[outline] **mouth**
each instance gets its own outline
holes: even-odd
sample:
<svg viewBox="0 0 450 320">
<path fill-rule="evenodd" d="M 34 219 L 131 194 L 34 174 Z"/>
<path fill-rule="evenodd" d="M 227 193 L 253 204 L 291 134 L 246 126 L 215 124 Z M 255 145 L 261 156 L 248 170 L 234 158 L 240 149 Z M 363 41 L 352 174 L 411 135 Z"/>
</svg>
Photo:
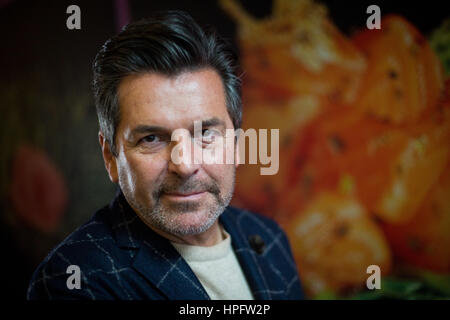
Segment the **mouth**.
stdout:
<svg viewBox="0 0 450 320">
<path fill-rule="evenodd" d="M 204 191 L 198 191 L 198 192 L 178 193 L 164 193 L 163 195 L 171 200 L 177 201 L 196 200 L 200 199 L 208 192 Z"/>
</svg>

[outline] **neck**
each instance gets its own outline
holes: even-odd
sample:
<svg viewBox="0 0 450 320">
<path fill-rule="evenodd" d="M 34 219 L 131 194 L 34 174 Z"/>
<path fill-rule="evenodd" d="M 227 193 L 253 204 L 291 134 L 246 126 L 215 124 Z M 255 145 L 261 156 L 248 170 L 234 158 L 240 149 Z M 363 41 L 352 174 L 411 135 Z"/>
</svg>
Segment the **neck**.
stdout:
<svg viewBox="0 0 450 320">
<path fill-rule="evenodd" d="M 212 246 L 219 243 L 225 239 L 224 234 L 217 219 L 209 229 L 202 233 L 193 235 L 180 236 L 168 234 L 160 234 L 173 242 L 183 244 L 195 246 Z"/>
</svg>

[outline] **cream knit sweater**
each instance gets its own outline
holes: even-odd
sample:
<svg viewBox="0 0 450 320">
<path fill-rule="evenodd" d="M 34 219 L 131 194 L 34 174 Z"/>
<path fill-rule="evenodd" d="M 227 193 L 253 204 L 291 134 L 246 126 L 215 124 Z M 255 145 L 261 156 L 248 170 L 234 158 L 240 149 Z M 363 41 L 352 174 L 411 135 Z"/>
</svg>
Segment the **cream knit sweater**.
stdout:
<svg viewBox="0 0 450 320">
<path fill-rule="evenodd" d="M 224 229 L 225 239 L 215 245 L 207 247 L 203 246 L 194 246 L 176 243 L 172 242 L 173 245 L 188 264 L 201 283 L 212 300 L 253 300 L 253 296 L 237 259 L 231 245 L 231 237 Z"/>
</svg>

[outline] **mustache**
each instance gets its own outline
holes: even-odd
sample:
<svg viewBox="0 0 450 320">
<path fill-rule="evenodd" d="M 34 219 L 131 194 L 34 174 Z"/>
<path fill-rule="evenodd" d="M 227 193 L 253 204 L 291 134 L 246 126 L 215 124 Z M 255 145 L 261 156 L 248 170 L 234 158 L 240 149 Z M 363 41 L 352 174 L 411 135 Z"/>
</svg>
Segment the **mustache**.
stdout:
<svg viewBox="0 0 450 320">
<path fill-rule="evenodd" d="M 199 180 L 194 180 L 192 179 L 184 181 L 180 179 L 172 179 L 165 181 L 155 190 L 153 194 L 155 198 L 159 198 L 163 193 L 184 193 L 207 192 L 218 195 L 220 194 L 220 189 L 218 185 L 213 181 L 208 182 Z"/>
</svg>

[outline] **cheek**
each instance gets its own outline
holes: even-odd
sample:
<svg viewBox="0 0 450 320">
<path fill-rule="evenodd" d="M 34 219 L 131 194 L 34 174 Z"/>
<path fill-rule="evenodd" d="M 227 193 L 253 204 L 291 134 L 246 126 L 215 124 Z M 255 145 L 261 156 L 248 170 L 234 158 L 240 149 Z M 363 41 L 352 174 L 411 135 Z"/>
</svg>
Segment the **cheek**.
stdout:
<svg viewBox="0 0 450 320">
<path fill-rule="evenodd" d="M 208 175 L 216 181 L 222 189 L 226 188 L 226 189 L 230 188 L 234 181 L 234 176 L 235 168 L 233 164 L 210 164 L 212 165 L 208 165 L 204 166 L 204 170 L 208 173 Z"/>
<path fill-rule="evenodd" d="M 217 138 L 217 140 L 212 147 L 202 150 L 203 154 L 203 161 L 207 164 L 235 164 L 236 157 L 237 147 L 234 142 L 234 136 L 230 136 Z M 223 170 L 228 170 L 227 168 Z"/>
<path fill-rule="evenodd" d="M 163 171 L 165 167 L 165 162 L 157 157 L 146 155 L 140 155 L 138 156 L 130 156 L 126 157 L 123 161 L 120 161 L 118 166 L 119 174 L 120 179 L 126 179 L 125 183 L 129 186 L 133 186 L 134 188 L 139 189 L 139 187 L 143 187 L 146 189 L 153 186 L 155 181 L 156 181 Z"/>
</svg>

